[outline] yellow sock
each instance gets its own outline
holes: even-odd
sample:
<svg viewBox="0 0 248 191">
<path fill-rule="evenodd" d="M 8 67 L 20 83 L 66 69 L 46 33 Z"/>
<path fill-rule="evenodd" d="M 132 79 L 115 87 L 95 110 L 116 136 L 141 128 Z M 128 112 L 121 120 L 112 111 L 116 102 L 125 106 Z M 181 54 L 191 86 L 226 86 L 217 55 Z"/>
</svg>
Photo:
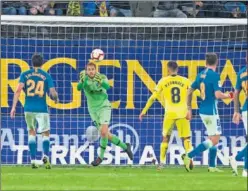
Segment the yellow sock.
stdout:
<svg viewBox="0 0 248 191">
<path fill-rule="evenodd" d="M 193 147 L 192 146 L 191 140 L 189 139 L 185 139 L 184 142 L 184 146 L 185 150 L 187 153 L 191 151 Z"/>
<path fill-rule="evenodd" d="M 166 160 L 166 155 L 168 147 L 168 143 L 164 142 L 162 142 L 160 146 L 160 163 L 161 163 L 165 164 Z"/>
</svg>

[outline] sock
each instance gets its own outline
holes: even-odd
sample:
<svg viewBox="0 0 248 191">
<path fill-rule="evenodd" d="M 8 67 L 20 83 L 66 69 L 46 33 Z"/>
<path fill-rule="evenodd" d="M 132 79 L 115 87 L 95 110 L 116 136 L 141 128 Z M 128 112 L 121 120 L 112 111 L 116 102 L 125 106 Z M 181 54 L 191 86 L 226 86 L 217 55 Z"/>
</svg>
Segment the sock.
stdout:
<svg viewBox="0 0 248 191">
<path fill-rule="evenodd" d="M 248 168 L 248 155 L 247 157 L 248 153 L 248 144 L 239 152 L 238 152 L 237 156 L 235 158 L 236 161 L 241 161 L 243 158 L 244 156 L 244 169 L 247 170 Z"/>
<path fill-rule="evenodd" d="M 240 152 L 239 151 L 235 158 L 236 161 L 241 161 L 243 158 L 243 156 L 244 158 L 247 152 L 248 146 L 247 144 Z"/>
<path fill-rule="evenodd" d="M 118 137 L 113 135 L 111 141 L 114 145 L 116 145 L 120 147 L 124 150 L 128 149 L 127 148 L 127 145 L 121 141 Z"/>
<path fill-rule="evenodd" d="M 102 138 L 101 137 L 100 144 L 101 149 L 100 152 L 100 156 L 99 157 L 103 160 L 104 159 L 104 155 L 108 142 L 108 138 L 106 137 Z"/>
<path fill-rule="evenodd" d="M 209 150 L 209 167 L 216 167 L 216 161 L 217 151 L 217 147 L 216 146 L 212 146 Z"/>
<path fill-rule="evenodd" d="M 30 153 L 31 163 L 34 163 L 36 158 L 36 146 L 37 148 L 36 143 L 36 136 L 30 135 L 29 134 L 28 141 L 29 149 Z"/>
<path fill-rule="evenodd" d="M 244 159 L 244 169 L 247 170 L 248 170 L 248 155 L 247 157 L 248 153 L 246 149 L 246 153 Z"/>
<path fill-rule="evenodd" d="M 198 154 L 212 147 L 213 145 L 212 141 L 208 139 L 208 140 L 205 141 L 200 144 L 194 149 L 190 152 L 188 153 L 188 157 L 191 158 L 192 158 Z"/>
<path fill-rule="evenodd" d="M 187 139 L 184 139 L 184 146 L 186 153 L 188 153 L 193 149 L 191 141 L 189 138 L 185 138 Z"/>
<path fill-rule="evenodd" d="M 43 154 L 48 157 L 49 155 L 50 142 L 50 138 L 46 136 L 43 136 Z"/>
<path fill-rule="evenodd" d="M 166 142 L 162 142 L 160 146 L 160 163 L 161 163 L 165 164 L 166 160 L 166 155 L 168 148 L 168 143 Z"/>
</svg>

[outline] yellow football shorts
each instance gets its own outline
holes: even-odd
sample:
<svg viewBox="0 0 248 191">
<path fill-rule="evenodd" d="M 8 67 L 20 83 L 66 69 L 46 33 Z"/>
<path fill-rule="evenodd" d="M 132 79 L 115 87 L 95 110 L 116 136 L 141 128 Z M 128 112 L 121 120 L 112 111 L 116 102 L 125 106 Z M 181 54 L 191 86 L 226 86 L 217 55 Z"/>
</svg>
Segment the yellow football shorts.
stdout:
<svg viewBox="0 0 248 191">
<path fill-rule="evenodd" d="M 171 135 L 171 133 L 175 125 L 176 125 L 178 132 L 179 137 L 182 138 L 190 137 L 191 136 L 190 121 L 185 118 L 177 119 L 168 119 L 165 115 L 163 125 L 163 130 L 162 135 L 165 137 Z"/>
</svg>

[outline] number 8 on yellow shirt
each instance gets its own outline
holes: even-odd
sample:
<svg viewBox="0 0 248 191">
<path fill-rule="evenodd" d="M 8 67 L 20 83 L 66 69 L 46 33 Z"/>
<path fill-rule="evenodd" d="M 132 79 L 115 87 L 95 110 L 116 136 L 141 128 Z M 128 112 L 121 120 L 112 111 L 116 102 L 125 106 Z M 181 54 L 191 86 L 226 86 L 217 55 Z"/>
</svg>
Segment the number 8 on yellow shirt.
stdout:
<svg viewBox="0 0 248 191">
<path fill-rule="evenodd" d="M 168 72 L 170 75 L 161 79 L 158 83 L 152 95 L 147 102 L 145 107 L 142 111 L 140 115 L 140 121 L 143 115 L 145 115 L 147 111 L 151 106 L 156 99 L 162 94 L 165 102 L 165 113 L 163 125 L 163 131 L 162 133 L 163 137 L 163 141 L 160 148 L 160 169 L 166 160 L 166 154 L 171 133 L 175 125 L 176 125 L 178 132 L 179 137 L 183 139 L 184 145 L 186 152 L 190 151 L 192 149 L 192 145 L 190 139 L 191 136 L 190 123 L 186 118 L 187 110 L 187 105 L 186 101 L 187 97 L 187 91 L 191 83 L 188 79 L 177 74 L 178 70 L 178 66 L 176 62 L 170 61 L 167 66 L 168 68 Z"/>
</svg>

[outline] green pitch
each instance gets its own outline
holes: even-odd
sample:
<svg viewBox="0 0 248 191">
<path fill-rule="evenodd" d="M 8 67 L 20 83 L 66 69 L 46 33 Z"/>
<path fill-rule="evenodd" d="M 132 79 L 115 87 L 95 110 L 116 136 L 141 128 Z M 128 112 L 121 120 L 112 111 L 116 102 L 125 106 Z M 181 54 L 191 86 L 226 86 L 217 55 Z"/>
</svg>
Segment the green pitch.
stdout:
<svg viewBox="0 0 248 191">
<path fill-rule="evenodd" d="M 43 166 L 38 169 L 32 169 L 27 166 L 14 167 L 2 166 L 1 169 L 2 181 L 1 179 L 2 186 L 2 190 L 247 190 L 247 179 L 240 176 L 236 177 L 232 177 L 231 169 L 225 167 L 223 173 L 208 173 L 206 168 L 195 168 L 193 172 L 187 173 L 184 168 L 176 168 L 168 167 L 158 172 L 155 168 L 150 167 L 146 168 L 144 167 L 140 168 L 122 167 L 100 167 L 96 168 L 90 167 L 64 167 L 66 168 L 58 167 L 54 167 L 50 170 L 46 170 Z"/>
</svg>

